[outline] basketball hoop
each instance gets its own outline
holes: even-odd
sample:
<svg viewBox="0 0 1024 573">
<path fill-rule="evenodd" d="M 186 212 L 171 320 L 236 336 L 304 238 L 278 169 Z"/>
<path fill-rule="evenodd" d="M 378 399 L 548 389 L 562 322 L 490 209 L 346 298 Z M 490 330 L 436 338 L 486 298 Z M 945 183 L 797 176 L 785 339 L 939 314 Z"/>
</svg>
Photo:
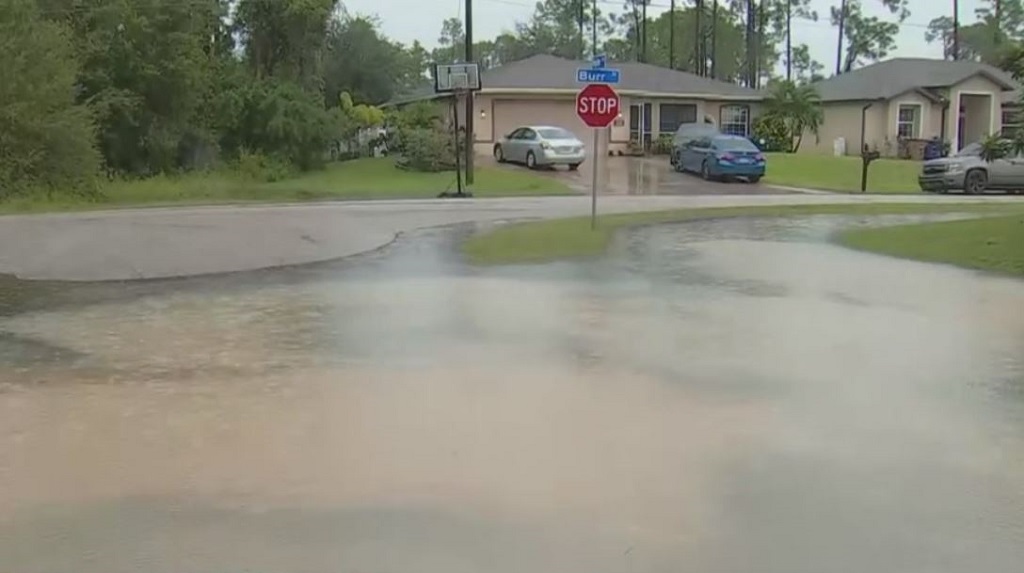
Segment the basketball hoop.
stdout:
<svg viewBox="0 0 1024 573">
<path fill-rule="evenodd" d="M 434 89 L 435 93 L 452 93 L 475 92 L 481 90 L 479 67 L 477 63 L 457 63 L 453 64 L 435 64 L 433 69 Z"/>
</svg>

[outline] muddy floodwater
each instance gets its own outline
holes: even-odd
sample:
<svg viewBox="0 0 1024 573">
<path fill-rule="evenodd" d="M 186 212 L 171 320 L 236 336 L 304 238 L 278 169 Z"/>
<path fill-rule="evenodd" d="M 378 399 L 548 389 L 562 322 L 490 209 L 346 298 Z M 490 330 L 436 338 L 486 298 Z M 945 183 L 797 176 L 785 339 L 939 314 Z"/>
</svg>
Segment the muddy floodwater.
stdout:
<svg viewBox="0 0 1024 573">
<path fill-rule="evenodd" d="M 856 218 L 819 217 L 802 219 L 717 221 L 625 231 L 605 259 L 480 270 L 463 264 L 456 246 L 472 227 L 441 228 L 406 237 L 382 252 L 334 263 L 267 272 L 146 283 L 57 285 L 4 282 L 0 326 L 0 570 L 21 573 L 320 573 L 641 572 L 768 573 L 1008 573 L 1024 564 L 1024 282 L 846 250 L 826 242 L 835 229 L 866 223 Z"/>
</svg>

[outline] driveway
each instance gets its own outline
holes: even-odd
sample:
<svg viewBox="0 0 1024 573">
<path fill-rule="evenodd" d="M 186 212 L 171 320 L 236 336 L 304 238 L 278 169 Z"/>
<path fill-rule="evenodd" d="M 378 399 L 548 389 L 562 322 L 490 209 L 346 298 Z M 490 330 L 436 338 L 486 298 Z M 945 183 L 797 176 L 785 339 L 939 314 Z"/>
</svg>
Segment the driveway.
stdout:
<svg viewBox="0 0 1024 573">
<path fill-rule="evenodd" d="M 603 194 L 614 195 L 743 195 L 788 194 L 792 192 L 761 184 L 751 184 L 743 182 L 708 182 L 693 174 L 675 172 L 666 157 L 616 157 L 602 158 L 599 175 Z M 563 181 L 581 193 L 589 193 L 591 188 L 592 172 L 590 165 L 584 164 L 579 171 L 573 172 L 561 168 L 540 173 Z M 509 166 L 510 169 L 526 169 L 520 166 Z"/>
</svg>

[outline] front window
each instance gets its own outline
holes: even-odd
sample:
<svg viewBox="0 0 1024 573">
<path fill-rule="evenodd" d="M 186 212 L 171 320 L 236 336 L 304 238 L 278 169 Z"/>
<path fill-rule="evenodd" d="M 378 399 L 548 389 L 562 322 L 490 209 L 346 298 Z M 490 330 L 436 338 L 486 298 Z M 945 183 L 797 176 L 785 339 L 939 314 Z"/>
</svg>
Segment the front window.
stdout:
<svg viewBox="0 0 1024 573">
<path fill-rule="evenodd" d="M 900 105 L 898 110 L 897 133 L 898 137 L 902 139 L 911 139 L 920 137 L 920 114 L 921 106 L 912 104 L 910 105 Z"/>
<path fill-rule="evenodd" d="M 659 134 L 673 134 L 678 130 L 679 126 L 683 124 L 696 122 L 697 114 L 696 104 L 670 104 L 666 103 L 660 105 L 659 112 Z"/>
<path fill-rule="evenodd" d="M 1002 133 L 1007 135 L 1015 133 L 1020 127 L 1021 112 L 1019 110 L 1011 108 L 1003 108 L 1001 116 Z"/>
<path fill-rule="evenodd" d="M 749 106 L 741 105 L 727 105 L 720 108 L 720 115 L 719 128 L 722 133 L 732 135 L 736 135 L 744 137 L 748 136 L 749 132 L 750 115 Z"/>
</svg>

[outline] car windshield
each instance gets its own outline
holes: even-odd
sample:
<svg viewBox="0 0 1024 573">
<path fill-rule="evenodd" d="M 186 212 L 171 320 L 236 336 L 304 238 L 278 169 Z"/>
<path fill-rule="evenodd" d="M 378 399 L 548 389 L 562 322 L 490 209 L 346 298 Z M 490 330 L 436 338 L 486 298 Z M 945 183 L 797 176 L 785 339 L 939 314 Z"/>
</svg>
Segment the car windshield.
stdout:
<svg viewBox="0 0 1024 573">
<path fill-rule="evenodd" d="M 712 141 L 715 148 L 727 151 L 758 151 L 757 147 L 747 139 L 735 137 L 728 137 L 726 138 L 717 138 Z"/>
<path fill-rule="evenodd" d="M 955 156 L 960 157 L 971 157 L 980 156 L 982 149 L 981 143 L 976 142 L 968 145 L 955 154 Z"/>
<path fill-rule="evenodd" d="M 537 131 L 543 139 L 576 139 L 576 137 L 573 133 L 561 128 L 538 128 Z"/>
</svg>

